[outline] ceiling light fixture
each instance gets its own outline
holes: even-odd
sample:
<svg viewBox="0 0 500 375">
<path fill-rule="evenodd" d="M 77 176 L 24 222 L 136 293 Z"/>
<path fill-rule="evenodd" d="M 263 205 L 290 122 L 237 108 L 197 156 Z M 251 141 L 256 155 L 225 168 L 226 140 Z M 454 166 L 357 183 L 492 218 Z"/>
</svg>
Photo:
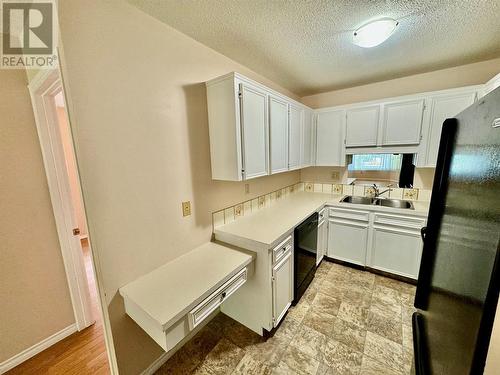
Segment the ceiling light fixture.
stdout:
<svg viewBox="0 0 500 375">
<path fill-rule="evenodd" d="M 361 47 L 368 48 L 374 47 L 382 43 L 390 37 L 395 30 L 399 22 L 391 18 L 383 18 L 368 23 L 362 26 L 355 31 L 353 35 L 353 43 Z"/>
</svg>

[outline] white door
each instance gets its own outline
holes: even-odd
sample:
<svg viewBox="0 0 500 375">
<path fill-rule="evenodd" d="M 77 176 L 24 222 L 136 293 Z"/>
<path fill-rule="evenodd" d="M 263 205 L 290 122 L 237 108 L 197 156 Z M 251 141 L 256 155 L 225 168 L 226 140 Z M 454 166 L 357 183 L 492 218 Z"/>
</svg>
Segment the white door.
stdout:
<svg viewBox="0 0 500 375">
<path fill-rule="evenodd" d="M 328 256 L 332 258 L 364 266 L 366 262 L 367 239 L 368 233 L 368 223 L 353 221 L 337 218 L 330 218 L 328 225 Z"/>
<path fill-rule="evenodd" d="M 263 176 L 268 174 L 268 136 L 267 95 L 264 91 L 241 83 L 240 87 L 242 95 L 241 98 L 241 112 L 242 144 L 244 179 L 248 179 Z"/>
<path fill-rule="evenodd" d="M 302 137 L 301 160 L 301 167 L 307 167 L 313 165 L 313 132 L 313 112 L 307 109 L 303 111 L 304 117 L 302 125 Z"/>
<path fill-rule="evenodd" d="M 290 113 L 289 116 L 289 170 L 300 168 L 301 156 L 301 134 L 302 110 L 294 105 L 290 105 L 289 108 Z"/>
<path fill-rule="evenodd" d="M 276 97 L 271 96 L 269 97 L 270 125 L 269 123 L 270 131 L 270 167 L 271 173 L 277 173 L 289 170 L 288 169 L 288 103 Z"/>
<path fill-rule="evenodd" d="M 370 252 L 370 267 L 380 270 L 415 279 L 417 280 L 422 252 L 422 242 L 419 230 L 410 230 L 396 227 L 374 226 L 373 230 L 372 245 Z"/>
<path fill-rule="evenodd" d="M 380 109 L 380 105 L 373 105 L 371 106 L 361 107 L 347 110 L 346 115 L 346 147 L 352 147 L 375 146 L 377 145 L 378 132 Z"/>
<path fill-rule="evenodd" d="M 469 92 L 467 93 L 435 97 L 431 99 L 431 111 L 429 132 L 427 142 L 427 151 L 426 166 L 431 167 L 435 167 L 437 159 L 442 127 L 443 122 L 447 119 L 455 116 L 469 106 L 473 104 L 476 96 L 476 92 Z"/>
<path fill-rule="evenodd" d="M 272 282 L 273 288 L 273 326 L 276 327 L 284 316 L 290 306 L 293 299 L 293 274 L 292 251 L 290 250 L 282 259 L 278 264 L 273 267 L 273 278 Z"/>
<path fill-rule="evenodd" d="M 390 103 L 384 105 L 382 132 L 382 145 L 415 145 L 420 143 L 422 122 L 424 107 L 424 99 L 413 100 Z"/>
<path fill-rule="evenodd" d="M 316 134 L 316 165 L 321 166 L 345 166 L 345 153 L 344 140 L 345 118 L 345 111 L 341 110 L 336 111 L 317 113 Z"/>
</svg>

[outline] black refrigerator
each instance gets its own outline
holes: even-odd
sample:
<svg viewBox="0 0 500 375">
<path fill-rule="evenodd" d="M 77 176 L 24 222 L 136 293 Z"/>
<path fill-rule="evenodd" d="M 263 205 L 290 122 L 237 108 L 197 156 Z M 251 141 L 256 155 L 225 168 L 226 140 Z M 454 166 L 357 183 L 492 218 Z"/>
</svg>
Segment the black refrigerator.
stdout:
<svg viewBox="0 0 500 375">
<path fill-rule="evenodd" d="M 427 225 L 422 234 L 424 245 L 415 300 L 416 311 L 413 316 L 414 372 L 418 375 L 443 375 L 482 374 L 488 350 L 499 295 L 500 275 L 499 243 L 500 239 L 500 87 L 453 118 L 444 122 L 441 137 Z"/>
</svg>

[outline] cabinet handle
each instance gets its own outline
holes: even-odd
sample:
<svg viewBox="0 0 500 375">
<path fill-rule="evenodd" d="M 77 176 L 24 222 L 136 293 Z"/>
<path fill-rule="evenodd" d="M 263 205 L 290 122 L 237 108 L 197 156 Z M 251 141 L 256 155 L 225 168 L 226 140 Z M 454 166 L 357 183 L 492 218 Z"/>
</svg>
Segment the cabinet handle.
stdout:
<svg viewBox="0 0 500 375">
<path fill-rule="evenodd" d="M 224 292 L 221 294 L 220 301 L 222 302 L 226 296 L 226 292 Z"/>
</svg>

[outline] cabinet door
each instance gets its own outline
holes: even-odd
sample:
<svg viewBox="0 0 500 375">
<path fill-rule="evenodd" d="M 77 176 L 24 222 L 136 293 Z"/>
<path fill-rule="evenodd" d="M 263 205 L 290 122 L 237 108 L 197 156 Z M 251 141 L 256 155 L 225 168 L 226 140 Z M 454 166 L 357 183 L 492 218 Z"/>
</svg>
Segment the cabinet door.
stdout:
<svg viewBox="0 0 500 375">
<path fill-rule="evenodd" d="M 330 218 L 328 225 L 328 256 L 332 258 L 364 266 L 366 263 L 367 237 L 368 233 L 368 223 L 358 222 L 334 218 Z"/>
<path fill-rule="evenodd" d="M 321 166 L 345 166 L 344 127 L 345 129 L 345 111 L 339 110 L 340 111 L 322 112 L 317 114 L 316 136 L 316 165 Z"/>
<path fill-rule="evenodd" d="M 313 112 L 310 110 L 304 110 L 303 112 L 304 116 L 302 124 L 302 137 L 301 160 L 301 167 L 307 167 L 313 165 Z"/>
<path fill-rule="evenodd" d="M 426 166 L 431 167 L 435 167 L 437 159 L 439 144 L 441 135 L 442 125 L 445 119 L 453 117 L 468 107 L 473 104 L 476 96 L 476 92 L 471 92 L 467 93 L 435 97 L 431 99 L 431 109 L 429 133 L 427 140 L 427 151 Z"/>
<path fill-rule="evenodd" d="M 424 99 L 413 100 L 384 104 L 384 110 L 382 130 L 382 145 L 415 145 L 420 143 L 422 122 L 424 107 Z"/>
<path fill-rule="evenodd" d="M 377 145 L 378 130 L 380 110 L 380 105 L 372 105 L 374 106 L 361 107 L 347 110 L 346 115 L 346 147 L 352 147 L 375 146 Z"/>
<path fill-rule="evenodd" d="M 264 91 L 241 83 L 241 111 L 242 147 L 244 179 L 248 179 L 266 175 L 268 174 L 268 119 L 267 112 L 268 106 L 267 95 Z"/>
<path fill-rule="evenodd" d="M 301 130 L 302 110 L 290 104 L 289 109 L 289 169 L 296 169 L 300 167 L 301 151 Z"/>
<path fill-rule="evenodd" d="M 376 269 L 415 279 L 417 280 L 422 252 L 422 242 L 419 231 L 381 226 L 373 226 L 373 232 L 372 243 L 369 266 Z"/>
<path fill-rule="evenodd" d="M 290 306 L 293 299 L 293 274 L 292 251 L 289 251 L 287 255 L 285 255 L 279 263 L 273 267 L 273 279 L 272 283 L 273 287 L 273 324 L 275 328 L 278 325 Z"/>
<path fill-rule="evenodd" d="M 270 95 L 269 101 L 270 121 L 270 167 L 271 173 L 278 173 L 288 170 L 288 103 Z"/>
</svg>

